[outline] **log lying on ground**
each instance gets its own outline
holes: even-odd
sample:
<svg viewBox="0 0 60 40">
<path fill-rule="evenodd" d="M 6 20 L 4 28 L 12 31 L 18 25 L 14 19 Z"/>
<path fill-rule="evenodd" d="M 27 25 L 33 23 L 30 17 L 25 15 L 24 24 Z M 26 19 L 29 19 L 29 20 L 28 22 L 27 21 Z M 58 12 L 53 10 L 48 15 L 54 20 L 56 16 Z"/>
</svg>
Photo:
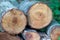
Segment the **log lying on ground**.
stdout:
<svg viewBox="0 0 60 40">
<path fill-rule="evenodd" d="M 17 9 L 12 9 L 8 11 L 7 11 L 2 18 L 1 24 L 2 24 L 3 29 L 7 32 L 11 34 L 17 34 L 23 31 L 25 28 L 27 22 L 26 17 L 23 12 Z"/>
<path fill-rule="evenodd" d="M 33 5 L 29 10 L 28 14 L 28 18 L 29 22 L 28 20 L 30 26 L 32 27 L 30 28 L 40 29 L 45 27 L 50 24 L 50 23 L 52 20 L 52 11 L 51 10 L 46 4 L 42 3 L 37 3 Z"/>
<path fill-rule="evenodd" d="M 28 31 L 24 31 L 23 36 L 25 40 L 40 40 L 41 37 L 40 34 L 33 30 L 26 30 Z"/>
<path fill-rule="evenodd" d="M 50 36 L 52 40 L 60 40 L 60 26 L 55 25 L 57 26 L 53 28 L 55 29 L 52 29 Z"/>
<path fill-rule="evenodd" d="M 0 32 L 0 40 L 22 40 L 20 38 L 13 36 L 9 35 L 9 34 L 4 32 Z"/>
</svg>

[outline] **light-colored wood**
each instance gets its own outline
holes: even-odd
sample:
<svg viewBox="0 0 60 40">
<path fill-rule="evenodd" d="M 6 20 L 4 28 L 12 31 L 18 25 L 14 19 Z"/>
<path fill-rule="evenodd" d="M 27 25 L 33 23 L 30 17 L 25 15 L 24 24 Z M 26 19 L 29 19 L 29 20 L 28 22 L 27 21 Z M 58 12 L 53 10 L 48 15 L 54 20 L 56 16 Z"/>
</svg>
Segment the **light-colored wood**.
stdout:
<svg viewBox="0 0 60 40">
<path fill-rule="evenodd" d="M 11 34 L 17 34 L 22 32 L 25 28 L 27 22 L 26 17 L 23 12 L 17 9 L 12 9 L 7 12 L 5 14 L 2 18 L 2 26 L 5 31 Z"/>
<path fill-rule="evenodd" d="M 58 40 L 58 38 L 60 35 L 60 27 L 57 27 L 53 29 L 51 33 L 51 39 L 54 40 Z"/>
<path fill-rule="evenodd" d="M 50 24 L 50 23 L 52 20 L 52 12 L 50 8 L 45 4 L 41 3 L 37 3 L 33 5 L 29 10 L 28 14 L 28 18 L 29 22 L 28 20 L 30 26 L 32 27 L 30 28 L 40 29 L 45 27 Z"/>
</svg>

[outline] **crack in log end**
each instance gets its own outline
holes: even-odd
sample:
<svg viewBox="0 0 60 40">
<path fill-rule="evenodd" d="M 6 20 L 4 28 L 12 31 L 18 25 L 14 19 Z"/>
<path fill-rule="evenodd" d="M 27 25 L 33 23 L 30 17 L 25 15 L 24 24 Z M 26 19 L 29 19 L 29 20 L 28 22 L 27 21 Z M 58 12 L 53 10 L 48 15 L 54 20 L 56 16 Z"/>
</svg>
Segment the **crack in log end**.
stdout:
<svg viewBox="0 0 60 40">
<path fill-rule="evenodd" d="M 13 17 L 12 22 L 14 25 L 17 24 L 17 17 Z"/>
</svg>

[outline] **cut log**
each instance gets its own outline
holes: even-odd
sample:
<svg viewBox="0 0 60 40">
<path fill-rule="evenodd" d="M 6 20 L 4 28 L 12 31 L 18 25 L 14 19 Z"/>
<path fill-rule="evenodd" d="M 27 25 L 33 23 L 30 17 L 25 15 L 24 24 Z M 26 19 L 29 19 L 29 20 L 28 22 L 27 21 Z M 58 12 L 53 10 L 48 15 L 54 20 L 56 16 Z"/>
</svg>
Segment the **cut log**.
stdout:
<svg viewBox="0 0 60 40">
<path fill-rule="evenodd" d="M 12 36 L 7 33 L 3 32 L 0 32 L 0 40 L 22 40 L 18 37 Z"/>
<path fill-rule="evenodd" d="M 54 40 L 60 40 L 60 25 L 59 27 L 57 26 L 52 30 L 50 36 L 51 34 L 51 39 Z"/>
<path fill-rule="evenodd" d="M 9 33 L 12 34 L 17 34 L 22 32 L 25 28 L 27 22 L 26 17 L 23 12 L 17 9 L 12 9 L 8 11 L 7 11 L 2 18 L 2 23 L 1 23 L 4 30 Z"/>
<path fill-rule="evenodd" d="M 34 31 L 25 31 L 23 34 L 24 39 L 27 40 L 40 40 L 40 36 L 39 33 L 38 33 Z"/>
<path fill-rule="evenodd" d="M 29 22 L 28 20 L 30 26 L 32 27 L 30 28 L 40 29 L 45 27 L 50 24 L 50 23 L 52 20 L 52 12 L 50 8 L 45 4 L 41 3 L 37 3 L 33 5 L 29 10 L 28 14 L 28 18 Z"/>
</svg>

